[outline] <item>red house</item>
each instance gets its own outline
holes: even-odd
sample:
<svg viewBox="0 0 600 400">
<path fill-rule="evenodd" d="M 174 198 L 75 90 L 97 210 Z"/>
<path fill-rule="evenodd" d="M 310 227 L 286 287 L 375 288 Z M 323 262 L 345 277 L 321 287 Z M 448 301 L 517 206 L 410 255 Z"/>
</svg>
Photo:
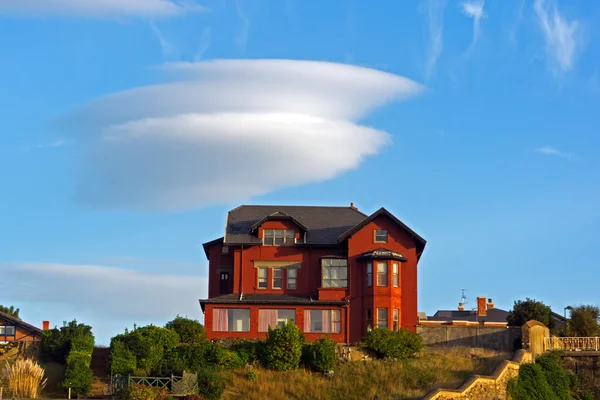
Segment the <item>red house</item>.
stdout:
<svg viewBox="0 0 600 400">
<path fill-rule="evenodd" d="M 353 204 L 348 207 L 294 206 L 241 206 L 228 213 L 224 237 L 204 244 L 204 249 L 209 262 L 209 298 L 200 301 L 209 338 L 243 337 L 248 338 L 265 338 L 268 328 L 292 319 L 310 341 L 326 333 L 340 343 L 361 342 L 366 331 L 374 327 L 393 329 L 405 328 L 415 331 L 417 323 L 417 264 L 427 242 L 383 207 L 371 215 L 362 214 Z"/>
</svg>

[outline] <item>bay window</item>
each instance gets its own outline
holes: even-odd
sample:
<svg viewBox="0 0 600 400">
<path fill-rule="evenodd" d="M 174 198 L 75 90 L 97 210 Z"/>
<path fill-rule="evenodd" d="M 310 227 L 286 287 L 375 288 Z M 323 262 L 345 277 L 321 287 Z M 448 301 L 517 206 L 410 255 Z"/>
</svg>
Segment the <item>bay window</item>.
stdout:
<svg viewBox="0 0 600 400">
<path fill-rule="evenodd" d="M 377 311 L 377 328 L 386 329 L 388 328 L 388 309 L 386 308 L 378 308 Z"/>
<path fill-rule="evenodd" d="M 397 263 L 393 263 L 393 285 L 394 287 L 398 287 L 399 285 L 399 264 Z"/>
<path fill-rule="evenodd" d="M 388 286 L 388 264 L 385 262 L 378 262 L 377 265 L 377 286 Z"/>
</svg>

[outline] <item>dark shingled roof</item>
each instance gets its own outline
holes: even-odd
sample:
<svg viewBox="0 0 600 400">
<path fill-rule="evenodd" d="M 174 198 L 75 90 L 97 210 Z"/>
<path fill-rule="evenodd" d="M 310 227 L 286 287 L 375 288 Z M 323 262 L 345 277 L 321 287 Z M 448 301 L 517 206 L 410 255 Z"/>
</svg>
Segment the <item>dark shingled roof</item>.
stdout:
<svg viewBox="0 0 600 400">
<path fill-rule="evenodd" d="M 324 300 L 318 300 L 316 295 L 311 299 L 310 295 L 297 295 L 263 294 L 244 294 L 241 301 L 239 294 L 229 294 L 227 295 L 220 296 L 209 299 L 201 300 L 200 301 L 201 306 L 204 311 L 205 304 L 266 304 L 289 305 L 317 305 L 330 306 L 334 305 L 341 306 L 348 303 L 344 301 Z"/>
<path fill-rule="evenodd" d="M 340 236 L 367 218 L 366 215 L 350 207 L 312 206 L 285 206 L 263 205 L 242 205 L 228 213 L 224 245 L 257 245 L 262 243 L 257 236 L 252 234 L 252 227 L 259 221 L 270 215 L 280 212 L 293 218 L 306 227 L 306 244 L 327 245 L 337 245 Z"/>
<path fill-rule="evenodd" d="M 473 321 L 500 322 L 505 323 L 507 320 L 509 312 L 501 309 L 493 308 L 487 310 L 487 315 L 482 317 L 477 317 L 477 311 L 462 310 L 464 311 L 456 310 L 439 310 L 432 316 L 427 318 L 428 321 L 450 321 L 454 320 L 463 321 Z"/>
</svg>

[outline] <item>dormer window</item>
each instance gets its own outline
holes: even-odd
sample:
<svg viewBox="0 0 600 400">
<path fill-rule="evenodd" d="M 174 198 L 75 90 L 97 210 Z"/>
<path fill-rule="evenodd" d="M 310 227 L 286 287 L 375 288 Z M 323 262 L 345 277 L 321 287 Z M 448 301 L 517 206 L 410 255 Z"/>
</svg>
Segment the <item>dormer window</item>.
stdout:
<svg viewBox="0 0 600 400">
<path fill-rule="evenodd" d="M 221 249 L 221 253 L 222 255 L 226 255 L 229 254 L 229 247 L 227 246 L 222 246 Z"/>
<path fill-rule="evenodd" d="M 387 243 L 388 241 L 388 231 L 386 230 L 374 230 L 374 242 L 377 243 Z"/>
<path fill-rule="evenodd" d="M 263 245 L 268 246 L 289 246 L 295 243 L 295 230 L 273 229 L 264 229 L 263 234 Z"/>
</svg>

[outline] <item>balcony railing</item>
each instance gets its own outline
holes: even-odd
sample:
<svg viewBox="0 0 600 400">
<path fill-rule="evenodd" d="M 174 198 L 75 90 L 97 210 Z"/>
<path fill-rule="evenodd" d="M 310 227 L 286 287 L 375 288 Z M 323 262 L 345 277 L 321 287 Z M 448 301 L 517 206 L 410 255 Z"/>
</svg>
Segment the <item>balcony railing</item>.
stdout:
<svg viewBox="0 0 600 400">
<path fill-rule="evenodd" d="M 594 351 L 596 352 L 600 351 L 600 337 L 551 337 L 549 338 L 545 338 L 544 345 L 545 351 L 559 350 L 568 352 L 577 351 Z"/>
</svg>

